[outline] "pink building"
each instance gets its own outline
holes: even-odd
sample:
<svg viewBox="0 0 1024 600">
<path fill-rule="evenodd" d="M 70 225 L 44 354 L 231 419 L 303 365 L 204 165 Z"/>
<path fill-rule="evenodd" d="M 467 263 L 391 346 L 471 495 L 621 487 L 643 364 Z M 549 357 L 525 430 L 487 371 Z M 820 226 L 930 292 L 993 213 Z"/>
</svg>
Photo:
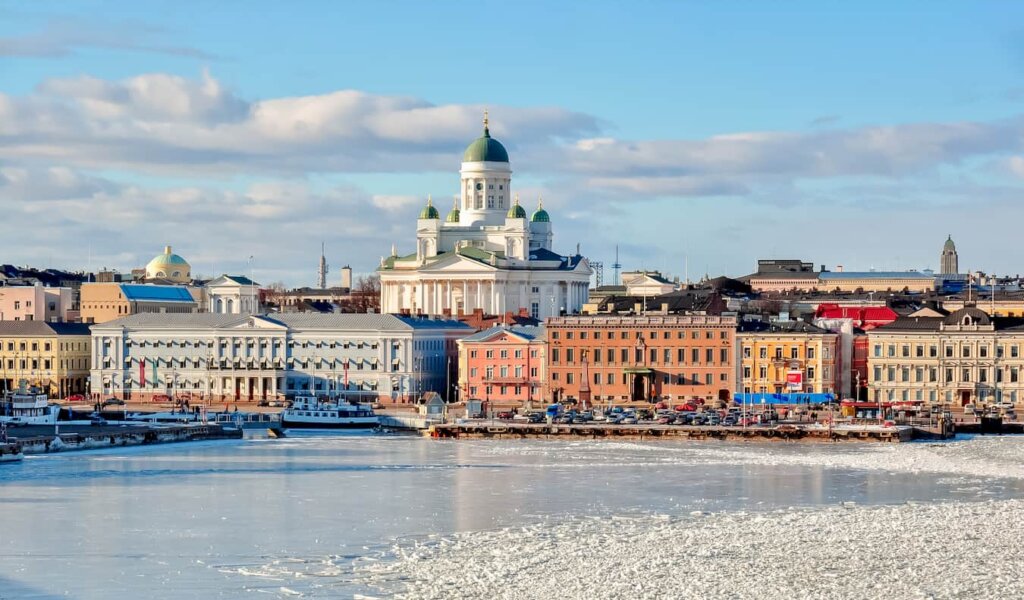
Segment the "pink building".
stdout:
<svg viewBox="0 0 1024 600">
<path fill-rule="evenodd" d="M 528 400 L 537 405 L 544 403 L 546 344 L 544 328 L 540 326 L 496 326 L 459 340 L 459 387 L 461 400 L 482 400 L 492 404 L 523 406 Z"/>
<path fill-rule="evenodd" d="M 0 320 L 19 321 L 40 321 L 53 322 L 60 321 L 65 322 L 73 320 L 77 315 L 77 311 L 73 311 L 73 292 L 71 288 L 44 287 L 40 285 L 34 286 L 10 286 L 0 287 Z"/>
</svg>

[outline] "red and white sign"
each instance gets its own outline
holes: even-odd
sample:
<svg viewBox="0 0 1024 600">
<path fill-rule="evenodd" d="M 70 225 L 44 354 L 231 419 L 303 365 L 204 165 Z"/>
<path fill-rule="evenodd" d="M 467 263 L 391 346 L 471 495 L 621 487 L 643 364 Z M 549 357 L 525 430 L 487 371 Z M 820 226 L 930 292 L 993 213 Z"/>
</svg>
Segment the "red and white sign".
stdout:
<svg viewBox="0 0 1024 600">
<path fill-rule="evenodd" d="M 798 389 L 802 388 L 803 384 L 803 371 L 792 370 L 792 371 L 787 372 L 786 379 L 787 387 L 794 389 Z"/>
</svg>

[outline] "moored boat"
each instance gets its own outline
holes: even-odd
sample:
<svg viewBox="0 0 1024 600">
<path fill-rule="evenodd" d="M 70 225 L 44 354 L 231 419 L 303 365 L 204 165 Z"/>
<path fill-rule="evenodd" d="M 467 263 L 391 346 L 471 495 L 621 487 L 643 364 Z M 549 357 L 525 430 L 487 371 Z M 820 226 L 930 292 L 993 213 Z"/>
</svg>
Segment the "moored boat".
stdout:
<svg viewBox="0 0 1024 600">
<path fill-rule="evenodd" d="M 56 425 L 60 409 L 59 405 L 50 403 L 47 395 L 36 390 L 22 388 L 17 391 L 8 392 L 0 400 L 0 421 L 12 425 Z"/>
<path fill-rule="evenodd" d="M 283 428 L 310 429 L 370 429 L 379 426 L 379 419 L 370 405 L 339 400 L 322 400 L 312 396 L 297 396 L 289 408 L 285 409 L 281 414 L 281 424 Z"/>
</svg>

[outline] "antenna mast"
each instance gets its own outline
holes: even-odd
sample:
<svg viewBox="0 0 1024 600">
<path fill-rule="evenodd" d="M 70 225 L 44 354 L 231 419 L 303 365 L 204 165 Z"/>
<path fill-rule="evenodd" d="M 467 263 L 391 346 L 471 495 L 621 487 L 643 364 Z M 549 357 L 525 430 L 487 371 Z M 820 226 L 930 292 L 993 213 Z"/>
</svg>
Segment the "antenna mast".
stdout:
<svg viewBox="0 0 1024 600">
<path fill-rule="evenodd" d="M 325 255 L 324 243 L 322 241 L 321 256 L 319 261 L 318 276 L 318 289 L 327 289 L 327 281 L 328 267 Z"/>
<path fill-rule="evenodd" d="M 612 265 L 613 273 L 613 285 L 620 285 L 620 279 L 619 274 L 622 266 L 619 260 L 619 254 L 618 247 L 616 244 L 615 251 L 615 261 Z"/>
</svg>

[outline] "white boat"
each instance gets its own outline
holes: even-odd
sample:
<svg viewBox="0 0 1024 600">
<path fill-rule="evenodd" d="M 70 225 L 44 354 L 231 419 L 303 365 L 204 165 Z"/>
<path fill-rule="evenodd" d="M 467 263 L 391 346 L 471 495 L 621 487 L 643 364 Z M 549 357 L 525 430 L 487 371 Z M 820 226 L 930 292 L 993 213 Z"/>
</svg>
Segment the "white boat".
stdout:
<svg viewBox="0 0 1024 600">
<path fill-rule="evenodd" d="M 50 403 L 46 394 L 33 390 L 21 390 L 7 393 L 0 400 L 0 422 L 22 425 L 56 425 L 60 410 L 60 405 Z"/>
<path fill-rule="evenodd" d="M 379 426 L 379 419 L 369 404 L 354 403 L 341 400 L 322 400 L 312 396 L 297 396 L 290 407 L 281 412 L 281 426 L 285 428 L 304 429 L 338 429 L 373 428 Z"/>
</svg>

